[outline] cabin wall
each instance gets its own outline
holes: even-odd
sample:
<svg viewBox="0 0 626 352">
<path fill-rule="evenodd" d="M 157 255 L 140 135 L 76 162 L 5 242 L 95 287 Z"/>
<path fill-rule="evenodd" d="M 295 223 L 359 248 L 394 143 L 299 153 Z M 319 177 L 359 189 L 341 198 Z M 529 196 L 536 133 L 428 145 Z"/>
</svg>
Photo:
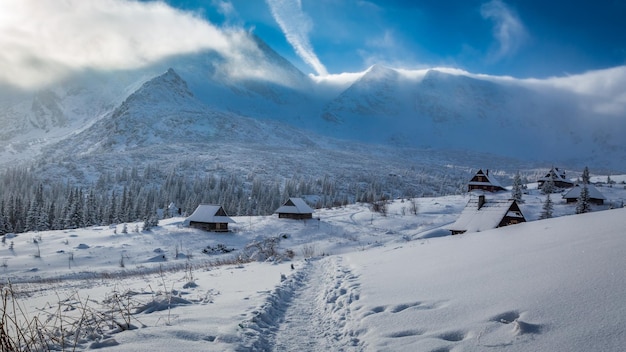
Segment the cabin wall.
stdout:
<svg viewBox="0 0 626 352">
<path fill-rule="evenodd" d="M 218 232 L 227 232 L 229 231 L 228 227 L 228 223 L 215 223 L 197 222 L 191 221 L 189 225 L 189 227 L 200 229 L 205 231 Z"/>
<path fill-rule="evenodd" d="M 490 192 L 496 192 L 504 190 L 503 188 L 497 186 L 489 185 L 468 185 L 468 191 L 477 190 L 482 190 Z"/>
<path fill-rule="evenodd" d="M 526 221 L 525 220 L 524 218 L 517 217 L 513 217 L 505 216 L 499 224 L 498 227 L 502 227 L 511 225 L 518 224 Z"/>
<path fill-rule="evenodd" d="M 312 219 L 312 213 L 297 214 L 291 213 L 278 213 L 279 218 L 295 219 L 299 220 L 308 219 Z"/>
<path fill-rule="evenodd" d="M 589 201 L 591 203 L 597 205 L 603 205 L 604 201 L 603 199 L 590 198 Z M 578 199 L 576 198 L 566 198 L 566 203 L 577 203 Z"/>
</svg>

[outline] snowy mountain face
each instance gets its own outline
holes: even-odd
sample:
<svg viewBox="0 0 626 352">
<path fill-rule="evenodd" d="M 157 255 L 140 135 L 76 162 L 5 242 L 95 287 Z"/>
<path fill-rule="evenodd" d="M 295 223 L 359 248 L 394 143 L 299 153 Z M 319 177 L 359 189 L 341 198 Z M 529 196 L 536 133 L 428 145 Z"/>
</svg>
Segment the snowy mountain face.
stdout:
<svg viewBox="0 0 626 352">
<path fill-rule="evenodd" d="M 52 144 L 89 126 L 118 106 L 125 98 L 140 86 L 142 82 L 154 75 L 151 71 L 137 70 L 138 71 L 105 73 L 99 72 L 86 72 L 79 76 L 69 78 L 57 85 L 30 92 L 15 90 L 5 86 L 0 88 L 0 123 L 3 127 L 0 131 L 0 165 L 34 159 Z"/>
<path fill-rule="evenodd" d="M 164 178 L 172 172 L 181 173 L 193 177 L 207 174 L 242 177 L 249 182 L 254 179 L 272 183 L 301 176 L 312 179 L 322 179 L 329 176 L 340 185 L 377 182 L 392 185 L 386 191 L 398 194 L 394 191 L 410 187 L 416 195 L 455 191 L 456 180 L 464 179 L 467 169 L 437 168 L 442 164 L 459 164 L 471 157 L 454 155 L 443 152 L 423 152 L 382 146 L 373 149 L 366 145 L 328 138 L 270 119 L 256 119 L 213 109 L 198 99 L 183 78 L 172 68 L 167 72 L 145 83 L 114 110 L 90 126 L 60 141 L 47 151 L 36 166 L 40 174 L 50 181 L 68 178 L 80 183 L 90 183 L 106 172 L 113 173 L 121 169 L 149 167 L 159 171 L 155 178 Z M 447 177 L 449 182 L 443 186 L 440 179 Z M 510 161 L 500 161 L 498 165 L 511 165 Z"/>
<path fill-rule="evenodd" d="M 88 127 L 110 113 L 146 82 L 173 67 L 185 80 L 195 96 L 214 111 L 225 111 L 258 118 L 273 118 L 287 120 L 299 115 L 291 112 L 301 108 L 309 98 L 301 93 L 313 90 L 311 80 L 257 38 L 252 37 L 259 47 L 242 60 L 249 60 L 235 67 L 247 67 L 247 73 L 234 70 L 232 62 L 215 52 L 209 51 L 170 58 L 140 69 L 114 72 L 84 72 L 68 78 L 54 86 L 45 87 L 33 92 L 22 92 L 6 86 L 0 86 L 0 123 L 4 126 L 0 134 L 0 165 L 21 160 L 32 160 L 53 143 Z"/>
<path fill-rule="evenodd" d="M 242 58 L 243 65 L 233 66 L 232 61 L 214 52 L 203 52 L 171 58 L 141 69 L 112 73 L 94 72 L 82 73 L 59 84 L 36 92 L 16 92 L 6 87 L 1 88 L 0 121 L 4 126 L 0 142 L 0 166 L 22 160 L 60 160 L 69 155 L 77 155 L 85 168 L 93 157 L 101 163 L 109 163 L 108 153 L 123 153 L 134 156 L 127 160 L 140 163 L 161 158 L 163 154 L 195 158 L 218 151 L 225 165 L 245 164 L 240 161 L 267 151 L 264 161 L 274 164 L 284 163 L 287 170 L 302 155 L 309 155 L 304 168 L 315 167 L 320 155 L 345 155 L 323 165 L 350 165 L 361 158 L 366 163 L 355 168 L 360 170 L 392 158 L 404 166 L 416 163 L 415 156 L 438 150 L 443 159 L 460 161 L 462 166 L 475 167 L 463 161 L 486 154 L 534 162 L 555 163 L 575 167 L 585 164 L 605 168 L 619 168 L 626 159 L 626 149 L 620 139 L 626 128 L 624 122 L 590 116 L 573 95 L 544 88 L 533 89 L 512 83 L 477 78 L 435 70 L 413 73 L 375 65 L 341 90 L 318 82 L 305 75 L 257 38 L 252 38 L 258 45 Z M 288 161 L 276 157 L 277 153 L 290 156 Z M 121 164 L 123 159 L 112 158 L 111 164 Z M 376 149 L 360 143 L 375 144 Z"/>
<path fill-rule="evenodd" d="M 140 152 L 145 157 L 146 149 L 153 150 L 147 154 L 160 154 L 171 148 L 178 147 L 192 151 L 194 145 L 206 146 L 210 144 L 217 144 L 226 142 L 255 141 L 254 134 L 263 135 L 263 139 L 270 143 L 273 138 L 282 138 L 286 143 L 292 142 L 289 134 L 284 134 L 280 131 L 271 135 L 264 133 L 264 127 L 256 120 L 239 116 L 228 112 L 216 111 L 197 99 L 190 90 L 187 83 L 172 69 L 167 72 L 146 82 L 110 113 L 89 127 L 57 143 L 53 149 L 47 151 L 46 158 L 64 158 L 68 155 L 86 157 L 98 155 Z M 300 143 L 312 143 L 302 134 L 299 139 Z"/>
<path fill-rule="evenodd" d="M 527 160 L 584 163 L 610 163 L 613 157 L 623 161 L 626 150 L 617 137 L 615 128 L 622 129 L 624 124 L 618 126 L 589 116 L 577 109 L 574 97 L 547 92 L 537 91 L 521 86 L 485 80 L 430 69 L 421 77 L 409 77 L 393 69 L 374 66 L 361 78 L 325 107 L 322 118 L 336 126 L 334 133 L 337 137 L 359 138 L 355 131 L 364 139 L 381 143 L 391 143 L 439 149 L 469 150 L 506 155 Z"/>
</svg>

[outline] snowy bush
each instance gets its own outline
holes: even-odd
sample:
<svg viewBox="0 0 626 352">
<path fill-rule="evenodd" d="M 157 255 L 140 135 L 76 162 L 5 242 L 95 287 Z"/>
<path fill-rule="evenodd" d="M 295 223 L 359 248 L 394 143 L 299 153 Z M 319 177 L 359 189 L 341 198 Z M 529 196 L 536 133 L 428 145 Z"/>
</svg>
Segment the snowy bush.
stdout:
<svg viewBox="0 0 626 352">
<path fill-rule="evenodd" d="M 260 241 L 255 241 L 248 244 L 244 249 L 240 257 L 243 260 L 268 261 L 279 261 L 292 258 L 296 254 L 291 250 L 280 251 L 278 245 L 282 237 L 278 236 L 276 237 L 272 237 L 266 238 Z"/>
</svg>

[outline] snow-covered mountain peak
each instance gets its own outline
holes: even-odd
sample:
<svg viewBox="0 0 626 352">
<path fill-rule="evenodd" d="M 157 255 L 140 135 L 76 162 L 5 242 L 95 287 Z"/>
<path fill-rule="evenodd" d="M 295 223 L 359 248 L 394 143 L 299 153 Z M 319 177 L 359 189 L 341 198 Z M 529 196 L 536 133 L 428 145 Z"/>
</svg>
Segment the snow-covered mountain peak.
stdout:
<svg viewBox="0 0 626 352">
<path fill-rule="evenodd" d="M 131 101 L 138 99 L 144 99 L 145 103 L 158 104 L 168 103 L 173 99 L 186 99 L 195 95 L 190 91 L 186 82 L 170 67 L 165 73 L 150 80 L 143 84 L 141 88 L 129 96 L 119 109 L 122 109 Z"/>
<path fill-rule="evenodd" d="M 395 69 L 384 66 L 379 64 L 376 64 L 371 66 L 366 70 L 364 74 L 355 84 L 358 82 L 364 83 L 371 82 L 382 82 L 380 81 L 391 82 L 396 81 L 399 77 L 399 73 Z"/>
</svg>

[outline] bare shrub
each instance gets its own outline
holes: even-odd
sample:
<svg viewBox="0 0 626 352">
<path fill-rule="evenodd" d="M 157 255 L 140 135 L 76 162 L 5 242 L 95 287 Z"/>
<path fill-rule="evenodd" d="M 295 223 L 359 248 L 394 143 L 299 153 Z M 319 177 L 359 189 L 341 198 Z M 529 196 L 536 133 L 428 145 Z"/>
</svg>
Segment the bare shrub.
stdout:
<svg viewBox="0 0 626 352">
<path fill-rule="evenodd" d="M 370 206 L 371 210 L 372 211 L 378 213 L 379 213 L 384 216 L 387 216 L 388 210 L 387 201 L 384 199 L 381 200 L 372 202 Z"/>
<path fill-rule="evenodd" d="M 19 301 L 20 299 L 10 283 L 0 289 L 0 351 L 73 351 L 86 348 L 83 344 L 91 342 L 95 343 L 108 338 L 108 334 L 136 328 L 131 322 L 137 321 L 132 312 L 137 304 L 130 294 L 120 294 L 116 291 L 106 297 L 100 306 L 88 298 L 84 299 L 76 292 L 63 299 L 59 298 L 58 303 L 39 310 L 36 316 L 29 316 Z"/>
<path fill-rule="evenodd" d="M 410 204 L 410 210 L 411 214 L 416 215 L 418 214 L 418 207 L 417 200 L 414 198 L 412 198 L 409 200 Z"/>
<path fill-rule="evenodd" d="M 310 243 L 308 244 L 303 245 L 301 251 L 302 255 L 305 259 L 309 259 L 315 256 L 316 252 L 315 245 Z"/>
</svg>

